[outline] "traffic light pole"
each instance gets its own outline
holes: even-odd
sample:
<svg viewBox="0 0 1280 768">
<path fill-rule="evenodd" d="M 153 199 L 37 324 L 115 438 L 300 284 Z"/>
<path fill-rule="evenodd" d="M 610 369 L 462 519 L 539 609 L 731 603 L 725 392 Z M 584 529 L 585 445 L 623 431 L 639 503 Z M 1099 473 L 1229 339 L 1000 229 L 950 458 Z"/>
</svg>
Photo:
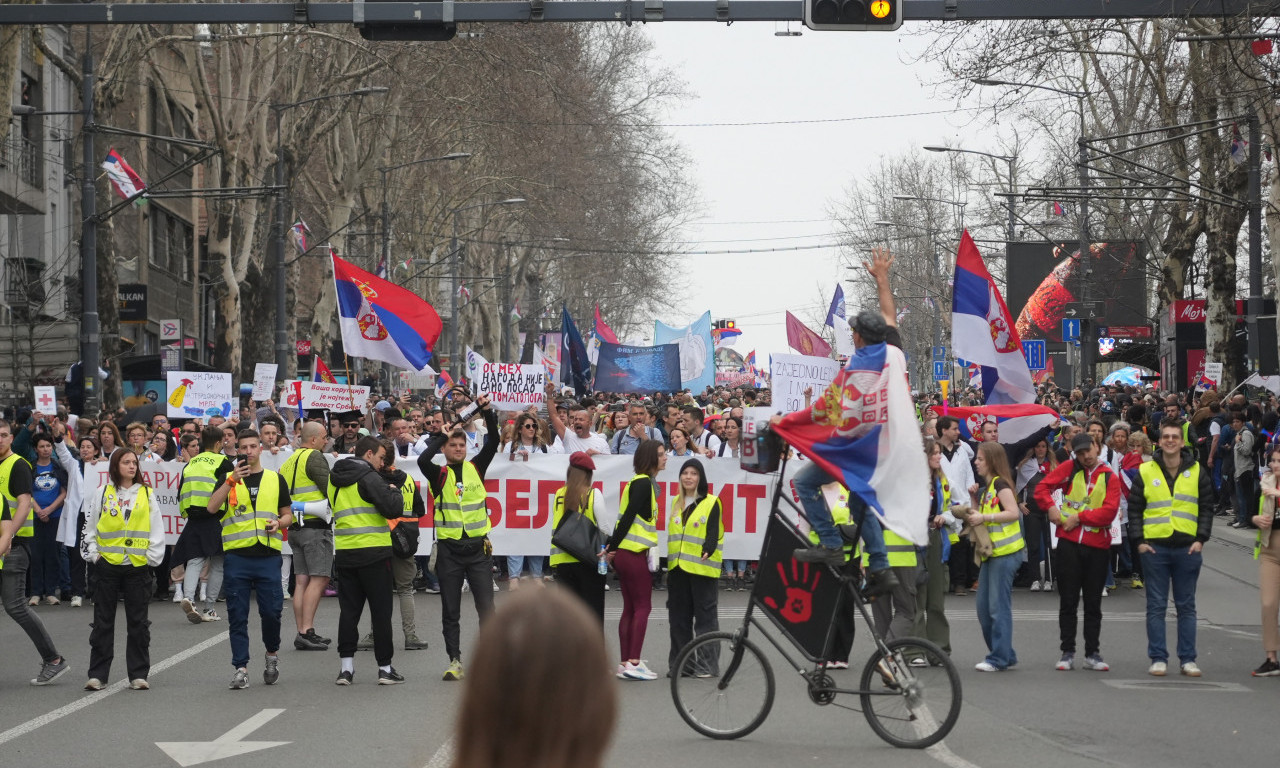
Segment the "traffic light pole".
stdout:
<svg viewBox="0 0 1280 768">
<path fill-rule="evenodd" d="M 100 342 L 100 321 L 98 309 L 98 284 L 96 239 L 97 231 L 97 217 L 95 183 L 94 97 L 95 87 L 95 70 L 91 44 L 91 33 L 87 28 L 85 34 L 82 77 L 83 141 L 83 164 L 81 184 L 82 228 L 80 245 L 82 268 L 81 359 L 84 400 L 83 414 L 91 416 L 98 414 L 101 398 L 98 373 L 101 363 Z"/>
</svg>

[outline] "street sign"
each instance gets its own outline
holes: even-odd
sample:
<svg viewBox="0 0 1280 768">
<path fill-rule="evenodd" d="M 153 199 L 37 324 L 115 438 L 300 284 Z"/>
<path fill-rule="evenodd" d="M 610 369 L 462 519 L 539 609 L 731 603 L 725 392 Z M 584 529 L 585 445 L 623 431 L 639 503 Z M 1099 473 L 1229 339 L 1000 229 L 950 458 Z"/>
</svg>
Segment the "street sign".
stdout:
<svg viewBox="0 0 1280 768">
<path fill-rule="evenodd" d="M 934 346 L 932 349 L 932 359 L 934 362 L 945 361 L 946 357 L 946 346 Z"/>
<path fill-rule="evenodd" d="M 933 377 L 935 381 L 941 381 L 948 380 L 950 377 L 949 364 L 944 360 L 935 360 L 933 363 Z"/>
<path fill-rule="evenodd" d="M 182 337 L 182 323 L 180 319 L 165 319 L 160 321 L 160 340 L 161 344 L 177 343 Z"/>
<path fill-rule="evenodd" d="M 1151 326 L 1110 326 L 1100 329 L 1099 336 L 1107 336 L 1118 339 L 1124 338 L 1129 339 L 1148 338 L 1152 338 L 1153 334 L 1153 330 Z"/>
<path fill-rule="evenodd" d="M 1081 335 L 1081 320 L 1077 318 L 1064 318 L 1061 322 L 1061 334 L 1064 341 L 1072 342 L 1078 345 L 1079 339 Z"/>
<path fill-rule="evenodd" d="M 955 364 L 963 368 L 967 368 L 969 366 L 969 362 L 961 358 L 955 358 Z"/>
<path fill-rule="evenodd" d="M 1047 352 L 1047 348 L 1045 340 L 1030 340 L 1022 342 L 1023 353 L 1027 361 L 1029 370 L 1034 371 L 1045 370 L 1046 366 Z"/>
<path fill-rule="evenodd" d="M 297 340 L 295 343 L 295 351 L 297 355 L 310 355 L 312 351 L 312 342 L 309 340 Z"/>
<path fill-rule="evenodd" d="M 1095 302 L 1076 302 L 1067 304 L 1064 309 L 1063 314 L 1065 318 L 1088 318 L 1092 319 L 1098 317 Z"/>
</svg>

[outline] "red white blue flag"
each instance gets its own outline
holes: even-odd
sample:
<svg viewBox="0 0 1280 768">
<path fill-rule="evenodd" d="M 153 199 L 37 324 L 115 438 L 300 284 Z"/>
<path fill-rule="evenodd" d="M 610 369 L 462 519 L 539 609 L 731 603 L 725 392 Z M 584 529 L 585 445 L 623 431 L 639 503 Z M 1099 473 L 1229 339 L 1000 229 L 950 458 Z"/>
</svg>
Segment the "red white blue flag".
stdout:
<svg viewBox="0 0 1280 768">
<path fill-rule="evenodd" d="M 888 527 L 922 547 L 927 544 L 927 519 L 917 511 L 928 507 L 930 490 L 927 463 L 908 385 L 905 357 L 900 349 L 881 343 L 860 347 L 812 407 L 785 416 L 775 428 L 777 433 L 876 511 Z"/>
<path fill-rule="evenodd" d="M 982 366 L 982 385 L 987 405 L 1030 403 L 1036 399 L 1035 388 L 1018 333 L 1005 303 L 969 233 L 962 233 L 954 275 L 952 339 L 955 356 Z"/>
<path fill-rule="evenodd" d="M 432 306 L 409 291 L 363 270 L 334 255 L 332 258 L 337 296 L 339 322 L 344 348 L 348 354 L 385 362 L 417 372 L 427 370 L 432 357 L 431 350 L 442 331 L 442 322 Z"/>
<path fill-rule="evenodd" d="M 453 387 L 453 379 L 447 371 L 441 370 L 438 376 L 436 384 L 436 390 L 435 394 L 438 399 L 444 399 L 449 390 Z"/>
<path fill-rule="evenodd" d="M 138 196 L 146 190 L 146 184 L 142 179 L 115 150 L 111 149 L 101 166 L 104 170 L 117 194 L 123 199 L 135 198 L 135 205 L 141 205 L 145 203 L 145 198 Z"/>
<path fill-rule="evenodd" d="M 296 222 L 291 226 L 289 235 L 300 254 L 308 250 L 308 242 L 307 237 L 310 232 L 309 228 L 301 218 L 298 218 Z"/>
<path fill-rule="evenodd" d="M 1015 443 L 1048 426 L 1058 423 L 1060 414 L 1046 406 L 1031 404 L 1018 404 L 975 407 L 949 407 L 945 409 L 944 414 L 958 419 L 962 438 L 982 441 L 981 433 L 983 424 L 989 421 L 995 421 L 999 426 L 998 437 L 1001 443 L 1008 444 Z"/>
</svg>

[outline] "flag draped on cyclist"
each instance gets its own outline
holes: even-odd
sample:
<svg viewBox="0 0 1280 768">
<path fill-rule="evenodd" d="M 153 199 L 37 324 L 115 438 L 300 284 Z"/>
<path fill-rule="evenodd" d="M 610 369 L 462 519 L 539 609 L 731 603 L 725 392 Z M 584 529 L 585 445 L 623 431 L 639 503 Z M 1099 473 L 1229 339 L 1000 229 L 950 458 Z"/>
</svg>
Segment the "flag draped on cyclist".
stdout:
<svg viewBox="0 0 1280 768">
<path fill-rule="evenodd" d="M 922 511 L 928 508 L 930 494 L 927 463 L 909 389 L 905 359 L 901 349 L 880 342 L 859 348 L 812 407 L 785 416 L 774 431 L 865 501 L 890 529 L 920 546 L 927 546 L 927 517 Z"/>
</svg>

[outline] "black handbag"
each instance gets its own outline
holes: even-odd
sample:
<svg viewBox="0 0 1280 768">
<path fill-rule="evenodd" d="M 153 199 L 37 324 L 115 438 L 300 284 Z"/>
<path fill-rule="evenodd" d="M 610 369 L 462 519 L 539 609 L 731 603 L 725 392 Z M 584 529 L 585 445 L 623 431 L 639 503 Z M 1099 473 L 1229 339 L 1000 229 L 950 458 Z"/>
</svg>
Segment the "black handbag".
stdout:
<svg viewBox="0 0 1280 768">
<path fill-rule="evenodd" d="M 392 553 L 397 557 L 406 558 L 415 556 L 418 549 L 420 532 L 416 520 L 407 521 L 402 520 L 391 532 Z"/>
<path fill-rule="evenodd" d="M 589 564 L 597 561 L 601 549 L 606 543 L 606 538 L 596 525 L 584 514 L 578 511 L 564 513 L 552 536 L 552 545 L 570 555 L 580 562 Z"/>
</svg>

